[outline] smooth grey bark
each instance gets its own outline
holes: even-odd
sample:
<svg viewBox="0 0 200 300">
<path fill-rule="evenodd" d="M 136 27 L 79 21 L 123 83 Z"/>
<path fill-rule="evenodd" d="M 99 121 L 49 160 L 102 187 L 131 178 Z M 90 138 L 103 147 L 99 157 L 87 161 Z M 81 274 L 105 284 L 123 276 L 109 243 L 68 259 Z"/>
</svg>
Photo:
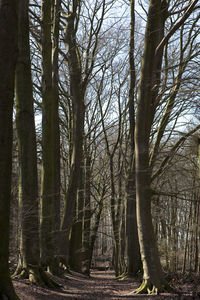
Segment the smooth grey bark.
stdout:
<svg viewBox="0 0 200 300">
<path fill-rule="evenodd" d="M 84 163 L 81 164 L 80 173 L 79 184 L 78 189 L 76 205 L 76 214 L 74 223 L 72 227 L 70 243 L 70 249 L 69 264 L 70 268 L 71 268 L 76 271 L 82 273 L 83 267 L 83 229 L 84 231 L 83 223 L 83 219 L 84 199 L 85 195 L 84 186 Z"/>
<path fill-rule="evenodd" d="M 143 277 L 144 280 L 141 286 L 136 292 L 139 293 L 146 292 L 151 293 L 163 290 L 167 287 L 159 258 L 157 245 L 152 222 L 151 209 L 151 199 L 152 195 L 151 186 L 151 182 L 155 174 L 152 177 L 152 170 L 150 166 L 150 135 L 155 114 L 156 109 L 159 104 L 159 97 L 158 97 L 160 85 L 161 71 L 163 52 L 163 48 L 176 31 L 187 19 L 194 10 L 198 0 L 190 2 L 185 9 L 183 16 L 179 20 L 166 35 L 164 35 L 165 23 L 168 13 L 168 2 L 164 0 L 154 1 L 156 0 L 150 0 L 149 7 L 144 44 L 144 51 L 140 78 L 138 99 L 137 104 L 136 125 L 135 132 L 136 162 L 136 190 L 137 212 L 137 219 L 140 248 L 144 274 Z M 183 136 L 175 145 L 172 149 L 176 149 L 196 128 Z M 169 157 L 164 159 L 163 165 Z M 160 169 L 156 175 L 161 171 Z"/>
<path fill-rule="evenodd" d="M 136 211 L 136 197 L 135 174 L 135 145 L 134 141 L 135 121 L 135 84 L 136 80 L 135 67 L 134 50 L 135 52 L 135 0 L 130 0 L 130 12 L 131 16 L 129 48 L 129 68 L 130 76 L 129 99 L 128 106 L 129 110 L 130 144 L 131 154 L 126 186 L 126 198 L 127 202 L 126 207 L 126 225 L 127 247 L 127 251 L 128 263 L 127 267 L 128 273 L 132 275 L 136 275 L 141 268 L 141 261 L 139 244 L 137 228 Z"/>
<path fill-rule="evenodd" d="M 29 9 L 29 0 L 20 0 L 18 3 L 18 46 L 19 52 L 16 70 L 16 119 L 18 142 L 20 174 L 19 201 L 20 214 L 21 216 L 21 231 L 20 252 L 22 259 L 22 265 L 18 264 L 18 267 L 14 275 L 23 278 L 28 278 L 33 283 L 43 286 L 54 287 L 59 285 L 48 277 L 40 265 L 39 225 L 39 209 L 38 188 L 37 165 L 37 155 L 36 138 L 34 118 L 32 83 L 30 53 L 29 28 L 29 17 L 28 13 Z"/>
<path fill-rule="evenodd" d="M 83 144 L 84 122 L 85 110 L 84 97 L 84 93 L 82 84 L 81 63 L 79 57 L 78 51 L 78 47 L 76 41 L 76 27 L 75 29 L 76 12 L 80 4 L 79 1 L 75 1 L 72 13 L 68 17 L 65 33 L 64 41 L 68 49 L 68 61 L 70 80 L 70 86 L 72 101 L 73 112 L 72 139 L 72 151 L 70 176 L 68 186 L 67 192 L 65 198 L 64 213 L 61 225 L 62 236 L 61 247 L 61 255 L 63 259 L 64 264 L 68 265 L 69 253 L 69 237 L 70 231 L 74 221 L 75 215 L 75 204 L 77 199 L 77 195 L 80 181 L 80 170 L 82 162 L 83 152 Z"/>
<path fill-rule="evenodd" d="M 151 171 L 149 165 L 149 147 L 150 133 L 156 106 L 156 97 L 158 93 L 162 60 L 162 48 L 156 55 L 156 50 L 164 35 L 164 26 L 167 14 L 167 2 L 159 0 L 161 1 L 150 0 L 145 37 L 144 52 L 139 87 L 139 92 L 136 118 L 135 137 L 136 169 L 136 191 L 137 213 L 137 222 L 141 256 L 143 267 L 143 282 L 141 286 L 136 292 L 140 293 L 147 292 L 154 292 L 165 289 L 166 285 L 159 257 L 158 250 L 153 227 L 151 212 L 151 199 L 152 195 L 151 190 Z"/>
<path fill-rule="evenodd" d="M 39 221 L 38 188 L 37 165 L 37 160 L 36 139 L 32 88 L 31 67 L 30 56 L 29 33 L 29 16 L 28 18 L 29 0 L 19 1 L 18 8 L 19 21 L 18 24 L 18 46 L 19 52 L 16 70 L 16 120 L 18 143 L 20 173 L 19 192 L 19 205 L 22 229 L 21 235 L 20 252 L 23 259 L 23 264 L 20 270 L 28 273 L 32 265 L 39 265 L 40 258 L 39 241 Z"/>
</svg>

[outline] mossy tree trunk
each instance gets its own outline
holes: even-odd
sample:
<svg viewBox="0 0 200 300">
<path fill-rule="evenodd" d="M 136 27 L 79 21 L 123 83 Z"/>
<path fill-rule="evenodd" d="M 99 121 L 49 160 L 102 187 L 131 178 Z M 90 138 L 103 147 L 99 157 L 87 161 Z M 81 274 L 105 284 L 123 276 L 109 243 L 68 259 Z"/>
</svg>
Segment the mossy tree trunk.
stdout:
<svg viewBox="0 0 200 300">
<path fill-rule="evenodd" d="M 17 18 L 17 2 L 9 0 L 2 0 L 0 3 L 0 78 L 0 171 L 0 191 L 1 189 L 0 198 L 0 273 L 0 299 L 6 299 L 15 300 L 19 299 L 15 293 L 10 277 L 9 272 L 8 260 L 9 258 L 9 224 L 10 210 L 11 188 L 12 153 L 12 145 L 13 125 L 12 121 L 13 111 L 14 87 L 14 77 L 17 54 L 17 25 L 18 27 Z"/>
<path fill-rule="evenodd" d="M 40 223 L 41 241 L 41 254 L 42 264 L 48 268 L 53 273 L 57 272 L 57 265 L 55 259 L 57 252 L 56 247 L 58 232 L 60 224 L 60 150 L 59 127 L 58 100 L 59 102 L 58 85 L 58 49 L 59 19 L 59 12 L 60 2 L 51 0 L 52 1 L 42 0 L 42 37 L 41 41 L 42 47 L 42 95 L 43 99 L 42 108 L 42 171 L 41 194 L 41 219 Z M 54 36 L 52 44 L 52 32 Z"/>
</svg>

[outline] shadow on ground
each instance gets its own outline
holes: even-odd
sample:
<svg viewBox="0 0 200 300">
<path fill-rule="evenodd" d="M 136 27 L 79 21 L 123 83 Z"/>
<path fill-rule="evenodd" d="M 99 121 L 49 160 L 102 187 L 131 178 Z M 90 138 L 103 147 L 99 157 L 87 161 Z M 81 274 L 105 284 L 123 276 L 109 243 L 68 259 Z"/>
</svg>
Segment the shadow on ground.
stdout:
<svg viewBox="0 0 200 300">
<path fill-rule="evenodd" d="M 58 278 L 54 277 L 62 286 L 62 288 L 53 290 L 45 288 L 38 287 L 30 284 L 24 280 L 14 280 L 14 284 L 17 294 L 20 296 L 21 300 L 54 300 L 75 299 L 87 300 L 91 299 L 95 300 L 102 299 L 111 299 L 115 300 L 119 299 L 123 300 L 134 299 L 138 299 L 173 300 L 185 300 L 200 299 L 200 297 L 196 296 L 192 296 L 193 286 L 191 285 L 184 285 L 180 287 L 181 294 L 167 294 L 167 293 L 154 296 L 140 295 L 130 295 L 131 291 L 132 291 L 138 287 L 140 283 L 136 280 L 132 278 L 127 278 L 121 281 L 115 279 L 113 271 L 92 271 L 90 278 L 84 276 L 77 273 L 73 273 L 65 278 Z"/>
</svg>

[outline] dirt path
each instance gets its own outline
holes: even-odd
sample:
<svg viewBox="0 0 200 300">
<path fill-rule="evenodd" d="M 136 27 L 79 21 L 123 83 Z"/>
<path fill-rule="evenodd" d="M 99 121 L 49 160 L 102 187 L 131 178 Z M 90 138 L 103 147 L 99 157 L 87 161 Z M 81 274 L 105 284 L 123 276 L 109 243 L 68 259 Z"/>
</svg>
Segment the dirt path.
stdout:
<svg viewBox="0 0 200 300">
<path fill-rule="evenodd" d="M 22 300 L 51 300 L 78 299 L 87 300 L 91 299 L 95 300 L 102 299 L 120 299 L 125 300 L 136 299 L 153 299 L 158 300 L 163 299 L 174 300 L 179 299 L 183 300 L 196 299 L 200 299 L 200 297 L 192 297 L 192 285 L 186 285 L 182 286 L 182 295 L 168 294 L 161 294 L 157 296 L 135 295 L 130 295 L 130 292 L 137 288 L 140 284 L 130 277 L 122 281 L 116 280 L 114 276 L 114 272 L 110 271 L 103 272 L 97 271 L 93 271 L 90 278 L 81 275 L 73 272 L 73 274 L 64 279 L 56 278 L 58 282 L 62 285 L 62 288 L 58 290 L 47 289 L 42 288 L 32 285 L 25 281 L 19 281 L 15 280 L 14 285 L 17 292 L 21 299 Z"/>
</svg>

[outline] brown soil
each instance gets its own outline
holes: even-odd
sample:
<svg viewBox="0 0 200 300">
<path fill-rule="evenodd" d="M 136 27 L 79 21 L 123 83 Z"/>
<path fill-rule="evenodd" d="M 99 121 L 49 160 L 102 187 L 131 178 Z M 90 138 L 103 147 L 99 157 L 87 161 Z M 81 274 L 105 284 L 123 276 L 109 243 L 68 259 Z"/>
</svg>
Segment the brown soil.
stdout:
<svg viewBox="0 0 200 300">
<path fill-rule="evenodd" d="M 69 275 L 65 278 L 53 277 L 57 282 L 63 286 L 59 289 L 53 289 L 43 288 L 30 284 L 25 280 L 13 280 L 17 294 L 20 296 L 21 300 L 47 300 L 82 299 L 82 300 L 91 299 L 95 300 L 102 299 L 120 299 L 124 300 L 133 299 L 153 299 L 158 300 L 162 299 L 171 300 L 169 299 L 178 300 L 200 299 L 197 295 L 200 290 L 200 282 L 196 280 L 184 281 L 177 279 L 171 282 L 179 292 L 176 294 L 160 294 L 155 296 L 139 295 L 130 295 L 131 292 L 139 286 L 139 282 L 132 278 L 127 278 L 123 280 L 116 280 L 113 271 L 91 271 L 91 278 L 75 273 Z"/>
</svg>

